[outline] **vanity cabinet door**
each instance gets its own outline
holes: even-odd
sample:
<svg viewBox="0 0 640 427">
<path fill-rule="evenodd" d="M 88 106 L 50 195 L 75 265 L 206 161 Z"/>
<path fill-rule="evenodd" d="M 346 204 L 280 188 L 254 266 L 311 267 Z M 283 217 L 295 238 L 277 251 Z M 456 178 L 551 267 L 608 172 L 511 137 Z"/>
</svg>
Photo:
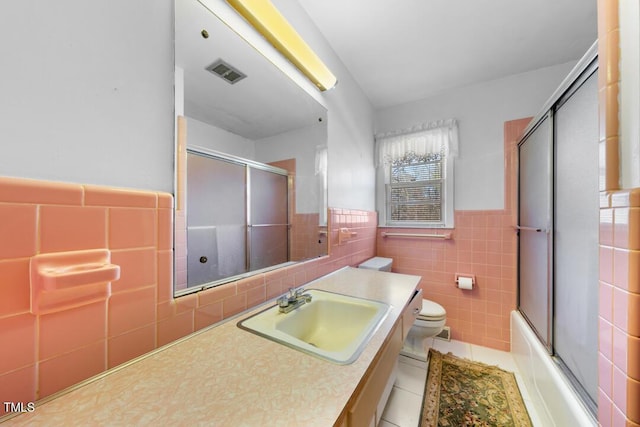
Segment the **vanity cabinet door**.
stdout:
<svg viewBox="0 0 640 427">
<path fill-rule="evenodd" d="M 417 289 L 413 297 L 405 309 L 402 315 L 402 340 L 405 340 L 410 329 L 413 325 L 422 307 L 422 289 Z"/>
<path fill-rule="evenodd" d="M 390 338 L 382 351 L 381 356 L 375 364 L 367 380 L 356 401 L 349 410 L 348 417 L 348 427 L 367 427 L 375 424 L 377 407 L 389 378 L 394 368 L 403 343 L 401 322 L 397 322 L 390 334 Z"/>
</svg>

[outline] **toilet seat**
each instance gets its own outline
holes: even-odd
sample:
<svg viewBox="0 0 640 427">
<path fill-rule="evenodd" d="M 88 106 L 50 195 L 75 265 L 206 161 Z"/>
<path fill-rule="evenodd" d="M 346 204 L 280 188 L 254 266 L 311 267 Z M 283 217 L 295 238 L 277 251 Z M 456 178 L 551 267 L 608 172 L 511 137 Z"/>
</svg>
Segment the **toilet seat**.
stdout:
<svg viewBox="0 0 640 427">
<path fill-rule="evenodd" d="M 419 320 L 434 321 L 438 321 L 446 319 L 446 312 L 444 308 L 439 304 L 430 300 L 422 299 L 422 307 L 418 317 Z"/>
</svg>

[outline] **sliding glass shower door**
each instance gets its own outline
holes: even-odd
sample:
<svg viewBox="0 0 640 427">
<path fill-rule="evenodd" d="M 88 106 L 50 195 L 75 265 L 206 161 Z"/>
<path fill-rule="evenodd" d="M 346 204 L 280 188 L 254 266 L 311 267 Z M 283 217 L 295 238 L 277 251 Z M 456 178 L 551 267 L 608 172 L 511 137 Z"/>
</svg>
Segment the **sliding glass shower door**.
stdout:
<svg viewBox="0 0 640 427">
<path fill-rule="evenodd" d="M 594 60 L 559 96 L 519 143 L 519 275 L 519 309 L 587 405 L 594 410 L 597 401 L 598 301 L 599 255 L 598 114 L 597 64 Z"/>
<path fill-rule="evenodd" d="M 552 297 L 550 284 L 551 276 L 552 236 L 551 232 L 552 170 L 552 148 L 551 117 L 546 115 L 534 130 L 520 143 L 519 150 L 520 167 L 519 172 L 519 218 L 518 223 L 519 245 L 519 292 L 520 310 L 544 345 L 549 349 L 552 341 L 551 316 Z"/>
<path fill-rule="evenodd" d="M 189 152 L 187 156 L 187 277 L 187 287 L 200 285 L 247 272 L 245 239 L 246 233 L 246 214 L 247 204 L 245 192 L 246 182 L 246 171 L 243 165 Z"/>
<path fill-rule="evenodd" d="M 250 196 L 251 202 L 248 226 L 248 236 L 250 252 L 249 257 L 249 270 L 255 270 L 282 263 L 287 262 L 289 258 L 288 232 L 289 228 L 288 219 L 288 177 L 259 169 L 250 169 Z"/>
<path fill-rule="evenodd" d="M 594 73 L 575 90 L 560 100 L 555 112 L 555 145 L 554 254 L 554 352 L 585 389 L 593 401 L 597 401 L 598 297 L 599 259 L 598 232 L 599 226 L 598 153 L 598 106 L 597 73 Z"/>
<path fill-rule="evenodd" d="M 266 165 L 236 158 L 228 158 L 188 149 L 187 157 L 187 287 L 210 286 L 233 277 L 289 261 L 288 178 L 286 171 Z"/>
</svg>

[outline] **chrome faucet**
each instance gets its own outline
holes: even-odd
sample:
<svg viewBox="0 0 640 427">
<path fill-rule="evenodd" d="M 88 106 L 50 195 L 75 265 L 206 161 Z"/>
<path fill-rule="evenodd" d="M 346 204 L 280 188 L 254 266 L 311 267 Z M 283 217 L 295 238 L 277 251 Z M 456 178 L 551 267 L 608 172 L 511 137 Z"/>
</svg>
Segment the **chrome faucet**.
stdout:
<svg viewBox="0 0 640 427">
<path fill-rule="evenodd" d="M 312 297 L 309 293 L 304 294 L 305 290 L 303 289 L 294 290 L 293 288 L 290 288 L 288 293 L 278 298 L 277 301 L 279 308 L 279 312 L 284 313 L 288 313 L 305 304 L 311 302 Z"/>
</svg>

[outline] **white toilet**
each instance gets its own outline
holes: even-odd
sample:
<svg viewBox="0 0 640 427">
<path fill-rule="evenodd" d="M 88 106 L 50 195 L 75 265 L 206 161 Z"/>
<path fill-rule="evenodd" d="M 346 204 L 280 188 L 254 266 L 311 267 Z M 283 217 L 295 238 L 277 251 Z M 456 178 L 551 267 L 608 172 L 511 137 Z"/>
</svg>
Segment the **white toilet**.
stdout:
<svg viewBox="0 0 640 427">
<path fill-rule="evenodd" d="M 428 348 L 426 340 L 439 334 L 444 328 L 446 321 L 446 311 L 441 305 L 427 299 L 423 299 L 422 304 L 422 308 L 407 336 L 401 354 L 421 360 L 427 361 Z M 391 272 L 392 258 L 374 257 L 360 264 L 358 268 L 370 269 Z"/>
</svg>

